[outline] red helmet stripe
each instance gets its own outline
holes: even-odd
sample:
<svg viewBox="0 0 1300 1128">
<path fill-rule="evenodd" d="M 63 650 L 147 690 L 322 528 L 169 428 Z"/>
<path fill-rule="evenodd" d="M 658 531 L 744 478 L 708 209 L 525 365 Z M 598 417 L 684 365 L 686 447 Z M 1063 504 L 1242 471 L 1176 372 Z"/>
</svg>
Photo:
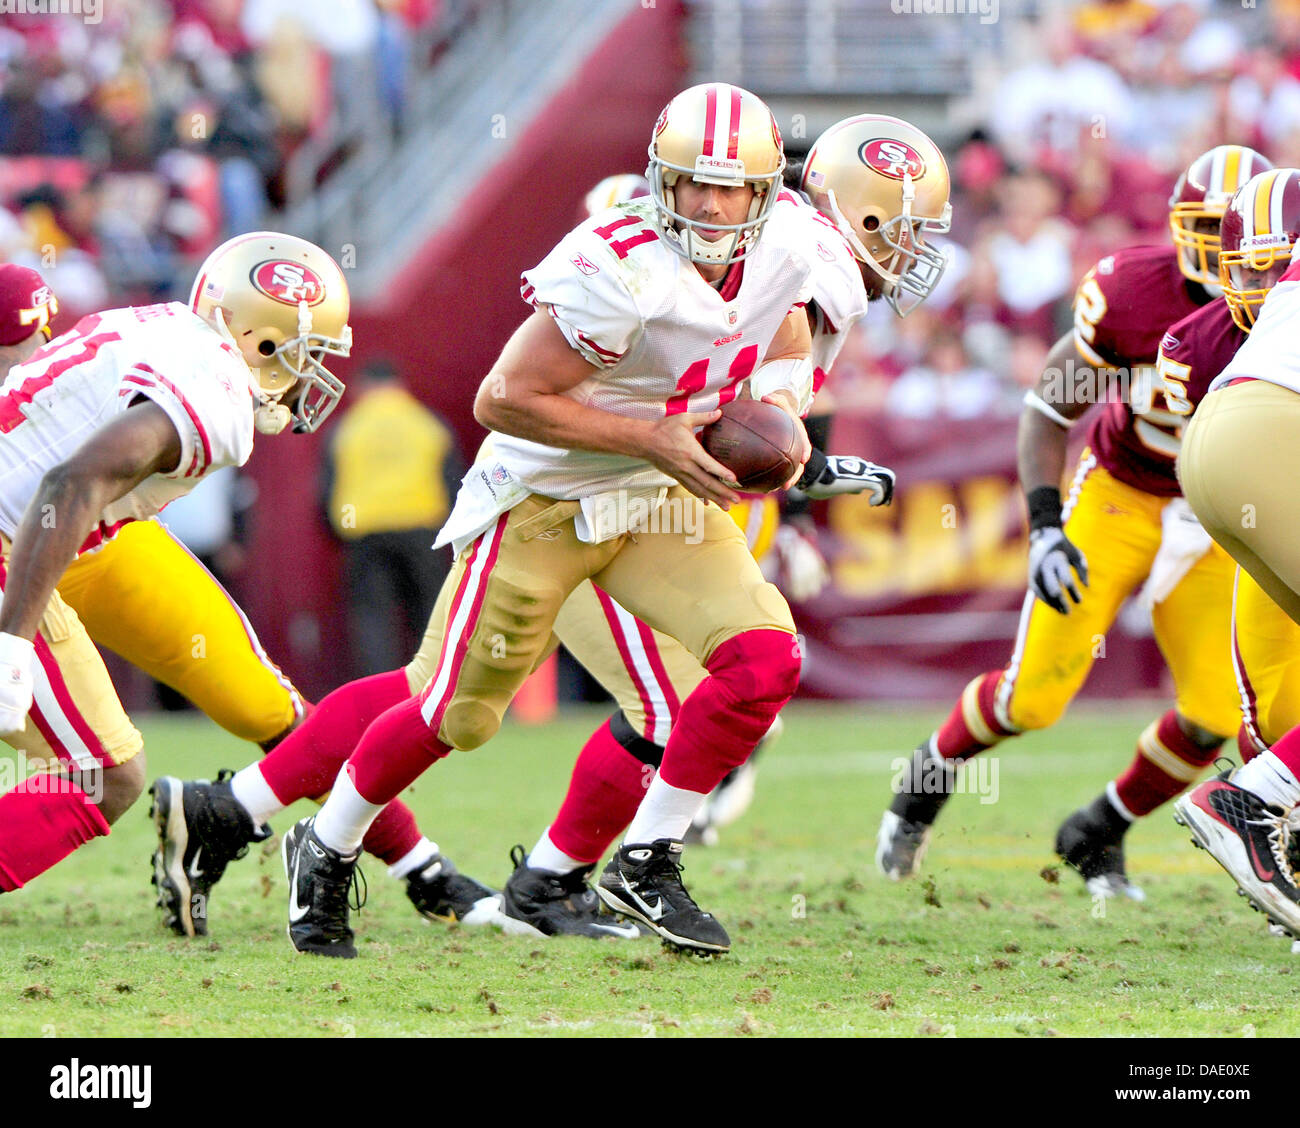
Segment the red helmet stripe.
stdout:
<svg viewBox="0 0 1300 1128">
<path fill-rule="evenodd" d="M 710 156 L 714 155 L 714 136 L 717 126 L 717 85 L 709 85 L 706 94 L 706 121 L 704 135 L 703 155 Z"/>
<path fill-rule="evenodd" d="M 741 93 L 739 89 L 733 86 L 731 90 L 730 121 L 730 128 L 728 136 L 728 158 L 733 160 L 737 158 L 741 115 Z"/>
</svg>

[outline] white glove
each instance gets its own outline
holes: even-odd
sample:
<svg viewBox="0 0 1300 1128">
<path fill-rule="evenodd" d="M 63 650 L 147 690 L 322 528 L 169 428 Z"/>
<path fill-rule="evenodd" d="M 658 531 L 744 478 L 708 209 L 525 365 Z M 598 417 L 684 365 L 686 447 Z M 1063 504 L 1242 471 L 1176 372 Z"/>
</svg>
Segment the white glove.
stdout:
<svg viewBox="0 0 1300 1128">
<path fill-rule="evenodd" d="M 34 642 L 6 633 L 0 633 L 0 736 L 24 731 L 26 716 L 33 704 L 33 686 L 32 667 L 34 659 Z"/>
<path fill-rule="evenodd" d="M 855 456 L 827 456 L 827 465 L 816 481 L 802 491 L 810 499 L 819 500 L 843 494 L 868 492 L 871 506 L 889 505 L 892 499 L 896 477 L 895 472 L 885 467 Z"/>
<path fill-rule="evenodd" d="M 1081 603 L 1081 596 L 1070 569 L 1078 574 L 1079 581 L 1086 587 L 1088 583 L 1087 563 L 1079 549 L 1070 542 L 1060 526 L 1045 526 L 1031 531 L 1029 559 L 1029 585 L 1035 596 L 1061 614 L 1069 614 L 1070 606 L 1064 598 L 1067 592 L 1074 604 Z"/>
<path fill-rule="evenodd" d="M 781 588 L 794 602 L 802 602 L 817 596 L 830 580 L 827 564 L 815 544 L 791 525 L 783 524 L 777 530 L 774 547 L 780 563 Z"/>
</svg>

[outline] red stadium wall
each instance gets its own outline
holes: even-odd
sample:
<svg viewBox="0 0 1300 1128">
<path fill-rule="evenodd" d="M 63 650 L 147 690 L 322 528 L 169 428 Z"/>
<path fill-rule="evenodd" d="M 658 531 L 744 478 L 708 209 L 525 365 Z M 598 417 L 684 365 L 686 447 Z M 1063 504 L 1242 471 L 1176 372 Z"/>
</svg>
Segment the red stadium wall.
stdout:
<svg viewBox="0 0 1300 1128">
<path fill-rule="evenodd" d="M 527 127 L 507 120 L 501 160 L 474 186 L 454 220 L 417 250 L 380 299 L 354 309 L 355 360 L 337 370 L 344 378 L 369 360 L 382 357 L 394 361 L 413 390 L 453 426 L 467 455 L 472 455 L 483 433 L 471 416 L 474 390 L 527 310 L 518 296 L 519 272 L 536 263 L 580 217 L 582 196 L 601 176 L 644 169 L 650 129 L 661 107 L 684 84 L 683 9 L 675 0 L 660 0 L 655 6 L 634 8 Z M 320 513 L 316 484 L 325 437 L 307 436 L 260 442 L 248 468 L 260 488 L 250 527 L 253 572 L 237 590 L 268 651 L 308 694 L 319 695 L 347 678 L 339 554 Z M 447 154 L 446 175 L 456 176 L 455 154 Z"/>
</svg>

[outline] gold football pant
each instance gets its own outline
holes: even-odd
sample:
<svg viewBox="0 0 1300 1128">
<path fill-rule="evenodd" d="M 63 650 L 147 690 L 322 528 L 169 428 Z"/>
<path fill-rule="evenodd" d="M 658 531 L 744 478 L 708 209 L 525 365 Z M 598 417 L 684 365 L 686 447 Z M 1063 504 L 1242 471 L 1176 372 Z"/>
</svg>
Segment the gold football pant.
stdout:
<svg viewBox="0 0 1300 1128">
<path fill-rule="evenodd" d="M 77 614 L 55 591 L 47 605 L 35 639 L 35 661 L 33 665 L 34 701 L 23 732 L 6 735 L 5 741 L 34 760 L 51 766 L 56 757 L 80 769 L 121 765 L 139 753 L 143 741 L 123 709 L 100 656 Z M 7 538 L 0 537 L 0 590 L 6 585 L 11 545 Z"/>
<path fill-rule="evenodd" d="M 259 745 L 284 733 L 302 714 L 302 700 L 293 685 L 269 659 L 241 609 L 202 564 L 156 520 L 128 523 L 99 551 L 82 555 L 67 569 L 58 586 L 59 595 L 75 611 L 92 639 L 182 694 L 227 731 Z"/>
<path fill-rule="evenodd" d="M 664 505 L 701 505 L 699 543 L 691 544 L 681 531 L 627 534 L 595 546 L 578 541 L 573 521 L 579 505 L 532 495 L 504 515 L 459 557 L 440 596 L 419 654 L 407 668 L 408 678 L 426 677 L 423 716 L 443 742 L 458 748 L 477 747 L 495 732 L 512 696 L 552 644 L 552 630 L 564 601 L 588 578 L 647 624 L 677 639 L 700 664 L 723 642 L 750 630 L 778 630 L 794 636 L 793 620 L 781 594 L 764 580 L 739 529 L 720 508 L 699 502 L 680 486 L 672 488 Z"/>
<path fill-rule="evenodd" d="M 1300 627 L 1265 592 L 1248 572 L 1239 568 L 1233 612 L 1234 662 L 1243 723 L 1250 739 L 1257 749 L 1269 747 L 1288 731 L 1300 725 Z"/>
<path fill-rule="evenodd" d="M 1250 380 L 1215 390 L 1202 401 L 1185 432 L 1179 462 L 1179 473 L 1185 495 L 1205 528 L 1256 581 L 1266 594 L 1296 622 L 1300 622 L 1300 508 L 1295 497 L 1295 484 L 1300 481 L 1300 393 L 1264 381 Z"/>
<path fill-rule="evenodd" d="M 703 665 L 682 643 L 639 620 L 605 592 L 584 579 L 564 603 L 556 619 L 552 636 L 539 661 L 562 643 L 585 670 L 614 698 L 619 708 L 639 735 L 661 746 L 665 745 L 681 704 L 707 675 Z M 747 547 L 759 563 L 770 550 L 780 521 L 777 498 L 771 496 L 747 498 L 726 512 L 745 536 Z M 441 646 L 441 627 L 451 595 L 450 586 L 444 588 L 419 651 L 406 670 L 412 694 L 419 692 L 430 680 Z"/>
<path fill-rule="evenodd" d="M 1084 450 L 1070 494 L 1065 532 L 1088 561 L 1089 587 L 1081 587 L 1083 601 L 1063 616 L 1029 594 L 1025 601 L 1013 654 L 995 694 L 995 712 L 1000 723 L 1010 731 L 1041 729 L 1056 723 L 1083 684 L 1095 660 L 1105 657 L 1108 633 L 1124 600 L 1146 580 L 1162 538 L 1161 515 L 1167 500 L 1122 483 L 1098 465 L 1090 450 Z M 1212 733 L 1225 736 L 1235 733 L 1240 722 L 1233 685 L 1230 651 L 1233 564 L 1226 554 L 1214 544 L 1152 613 L 1156 639 L 1174 679 L 1179 714 Z"/>
</svg>

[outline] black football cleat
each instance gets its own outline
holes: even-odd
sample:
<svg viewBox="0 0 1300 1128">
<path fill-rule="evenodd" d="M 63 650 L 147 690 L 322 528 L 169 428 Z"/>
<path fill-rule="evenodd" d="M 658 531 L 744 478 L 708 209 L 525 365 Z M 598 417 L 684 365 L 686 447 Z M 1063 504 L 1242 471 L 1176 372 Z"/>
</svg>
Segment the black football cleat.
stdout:
<svg viewBox="0 0 1300 1128">
<path fill-rule="evenodd" d="M 1123 896 L 1138 902 L 1146 900 L 1144 891 L 1129 881 L 1126 874 L 1122 837 L 1130 824 L 1111 805 L 1104 793 L 1089 806 L 1075 811 L 1059 827 L 1055 841 L 1056 854 L 1082 875 L 1089 893 L 1106 898 Z"/>
<path fill-rule="evenodd" d="M 1295 938 L 1300 938 L 1300 890 L 1296 886 L 1289 862 L 1291 827 L 1286 814 L 1264 803 L 1259 797 L 1229 781 L 1227 772 L 1204 783 L 1181 797 L 1175 805 L 1175 821 L 1191 830 L 1194 843 L 1207 851 L 1233 877 L 1244 897 Z"/>
<path fill-rule="evenodd" d="M 931 755 L 928 738 L 914 751 L 912 759 L 896 782 L 895 796 L 888 810 L 884 812 L 877 836 L 876 864 L 881 873 L 892 880 L 902 880 L 916 875 L 928 847 L 933 823 L 955 788 L 956 765 Z"/>
<path fill-rule="evenodd" d="M 185 781 L 169 776 L 159 777 L 150 788 L 152 803 L 150 813 L 158 833 L 159 845 L 152 857 L 153 879 L 166 925 L 177 934 L 192 937 L 207 934 L 211 890 L 220 879 L 229 863 L 246 855 L 251 844 L 271 838 L 270 826 L 256 826 L 241 804 L 235 800 L 230 783 L 232 772 L 222 771 L 215 782 L 205 780 Z"/>
<path fill-rule="evenodd" d="M 357 866 L 360 851 L 344 856 L 322 844 L 313 831 L 314 817 L 301 820 L 283 837 L 282 853 L 289 885 L 289 937 L 297 952 L 340 958 L 356 958 L 354 935 L 349 923 L 349 892 L 362 882 L 353 906 L 359 910 L 364 904 L 364 881 Z"/>
<path fill-rule="evenodd" d="M 524 847 L 516 844 L 510 855 L 515 868 L 504 888 L 502 896 L 503 930 L 512 934 L 555 936 L 581 936 L 593 939 L 613 938 L 637 939 L 642 930 L 634 923 L 622 920 L 601 910 L 601 902 L 588 880 L 594 869 L 594 863 L 565 875 L 528 867 Z"/>
<path fill-rule="evenodd" d="M 705 956 L 723 954 L 730 950 L 730 939 L 724 928 L 711 914 L 701 911 L 681 882 L 682 842 L 664 838 L 648 844 L 626 844 L 618 850 L 602 872 L 596 891 L 609 908 L 642 924 L 658 935 L 673 948 Z"/>
<path fill-rule="evenodd" d="M 452 861 L 438 853 L 434 858 L 406 877 L 406 895 L 418 912 L 426 919 L 448 923 L 457 922 L 467 925 L 500 924 L 500 894 L 459 871 Z"/>
</svg>

